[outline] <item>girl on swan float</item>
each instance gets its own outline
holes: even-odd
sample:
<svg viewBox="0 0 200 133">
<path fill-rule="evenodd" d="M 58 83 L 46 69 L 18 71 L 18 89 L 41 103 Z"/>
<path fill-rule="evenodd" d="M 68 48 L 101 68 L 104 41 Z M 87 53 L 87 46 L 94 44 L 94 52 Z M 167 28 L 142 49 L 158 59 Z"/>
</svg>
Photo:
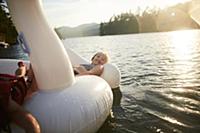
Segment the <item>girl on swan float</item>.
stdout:
<svg viewBox="0 0 200 133">
<path fill-rule="evenodd" d="M 91 64 L 80 64 L 79 66 L 75 67 L 73 67 L 74 69 L 75 74 L 82 75 L 95 75 L 100 76 L 102 74 L 104 67 L 102 66 L 108 62 L 108 55 L 106 53 L 100 52 L 98 52 L 92 57 L 91 62 L 92 60 Z"/>
<path fill-rule="evenodd" d="M 91 64 L 81 64 L 77 66 L 75 66 L 73 67 L 75 75 L 95 75 L 99 76 L 103 73 L 104 67 L 103 65 L 107 63 L 108 63 L 109 58 L 107 54 L 103 52 L 97 52 L 91 59 Z M 31 83 L 29 86 L 30 86 L 31 90 L 38 90 L 36 81 L 35 80 L 34 74 L 32 68 L 31 64 L 27 74 L 28 78 L 27 81 Z M 20 61 L 20 62 L 17 63 L 19 64 L 24 63 Z M 34 80 L 36 82 L 31 82 Z M 16 72 L 18 70 L 17 68 Z"/>
</svg>

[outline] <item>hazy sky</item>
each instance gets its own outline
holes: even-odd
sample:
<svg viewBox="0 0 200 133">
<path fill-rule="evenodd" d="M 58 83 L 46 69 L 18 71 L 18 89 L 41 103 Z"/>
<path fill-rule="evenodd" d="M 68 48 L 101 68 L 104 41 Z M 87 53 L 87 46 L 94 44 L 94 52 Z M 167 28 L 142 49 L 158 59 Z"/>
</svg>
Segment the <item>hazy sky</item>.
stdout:
<svg viewBox="0 0 200 133">
<path fill-rule="evenodd" d="M 90 23 L 94 22 L 98 23 L 106 21 L 106 22 L 115 14 L 117 15 L 123 12 L 127 12 L 131 10 L 131 12 L 132 12 L 136 11 L 139 6 L 142 9 L 146 8 L 147 6 L 152 7 L 158 7 L 163 8 L 167 6 L 177 4 L 177 3 L 189 1 L 190 0 L 42 0 L 44 9 L 48 19 L 50 23 L 53 27 L 66 26 L 71 26 L 71 27 L 86 23 Z"/>
</svg>

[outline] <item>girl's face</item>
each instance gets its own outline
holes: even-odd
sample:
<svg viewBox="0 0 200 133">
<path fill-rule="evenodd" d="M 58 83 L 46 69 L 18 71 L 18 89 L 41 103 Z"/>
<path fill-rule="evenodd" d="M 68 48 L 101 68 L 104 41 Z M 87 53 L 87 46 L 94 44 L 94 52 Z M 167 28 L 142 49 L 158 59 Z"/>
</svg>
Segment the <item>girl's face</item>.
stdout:
<svg viewBox="0 0 200 133">
<path fill-rule="evenodd" d="M 98 53 L 94 56 L 92 60 L 92 64 L 97 65 L 102 65 L 106 63 L 107 61 L 107 56 L 103 53 L 99 53 L 101 52 Z"/>
</svg>

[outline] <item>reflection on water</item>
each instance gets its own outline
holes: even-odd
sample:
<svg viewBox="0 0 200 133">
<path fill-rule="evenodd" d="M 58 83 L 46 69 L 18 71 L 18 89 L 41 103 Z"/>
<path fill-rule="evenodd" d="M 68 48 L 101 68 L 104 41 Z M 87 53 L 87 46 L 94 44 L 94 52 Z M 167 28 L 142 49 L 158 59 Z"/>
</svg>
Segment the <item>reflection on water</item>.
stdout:
<svg viewBox="0 0 200 133">
<path fill-rule="evenodd" d="M 190 31 L 181 31 L 161 33 L 155 33 L 113 36 L 95 37 L 73 38 L 65 40 L 64 43 L 79 53 L 84 57 L 88 59 L 97 51 L 102 50 L 106 50 L 110 55 L 111 63 L 115 63 L 119 68 L 121 72 L 121 84 L 120 89 L 113 91 L 115 98 L 113 107 L 114 119 L 107 120 L 102 128 L 97 132 L 102 133 L 108 132 L 119 133 L 177 133 L 200 133 L 200 52 L 200 31 L 196 30 L 192 30 Z"/>
</svg>

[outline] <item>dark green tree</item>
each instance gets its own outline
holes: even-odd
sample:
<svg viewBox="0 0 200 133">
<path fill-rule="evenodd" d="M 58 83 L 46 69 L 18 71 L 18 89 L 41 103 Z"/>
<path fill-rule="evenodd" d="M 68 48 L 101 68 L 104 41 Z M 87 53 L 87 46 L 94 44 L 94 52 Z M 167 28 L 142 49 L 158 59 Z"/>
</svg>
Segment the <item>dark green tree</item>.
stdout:
<svg viewBox="0 0 200 133">
<path fill-rule="evenodd" d="M 105 23 L 101 23 L 100 26 L 100 35 L 110 35 L 123 34 L 138 33 L 139 31 L 139 27 L 138 22 L 136 18 L 133 14 L 129 13 L 122 13 L 121 15 L 115 16 L 114 14 L 114 16 L 110 18 L 109 22 Z"/>
<path fill-rule="evenodd" d="M 155 9 L 151 9 L 148 7 L 140 14 L 142 15 L 137 14 L 136 17 L 137 15 L 137 19 L 139 23 L 139 32 L 141 33 L 152 32 L 156 32 L 157 30 L 157 26 L 156 22 L 157 16 L 159 12 L 159 9 L 153 8 Z"/>
<path fill-rule="evenodd" d="M 0 1 L 0 31 L 1 35 L 4 35 L 5 37 L 5 42 L 7 42 L 11 44 L 12 44 L 16 43 L 16 39 L 18 34 L 17 33 L 15 26 L 13 24 L 7 8 L 4 2 L 2 1 Z"/>
</svg>

